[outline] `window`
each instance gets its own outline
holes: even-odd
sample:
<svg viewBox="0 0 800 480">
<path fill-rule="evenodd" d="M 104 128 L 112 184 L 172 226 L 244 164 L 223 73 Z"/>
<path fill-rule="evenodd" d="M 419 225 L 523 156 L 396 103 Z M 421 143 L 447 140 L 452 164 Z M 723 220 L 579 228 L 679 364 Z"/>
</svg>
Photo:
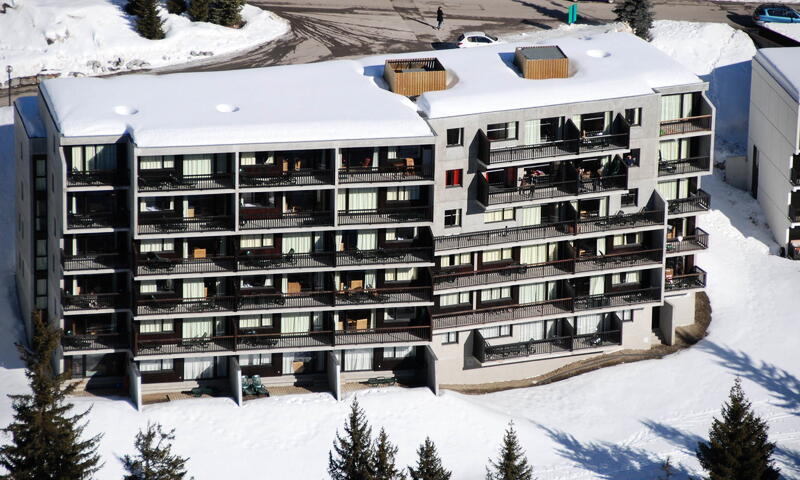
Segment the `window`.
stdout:
<svg viewBox="0 0 800 480">
<path fill-rule="evenodd" d="M 463 253 L 461 254 L 446 255 L 440 257 L 440 267 L 444 268 L 449 267 L 453 267 L 463 265 L 471 265 L 472 261 L 471 253 Z"/>
<path fill-rule="evenodd" d="M 642 244 L 643 236 L 642 231 L 637 233 L 633 233 L 617 235 L 613 235 L 613 246 L 618 247 L 637 246 Z"/>
<path fill-rule="evenodd" d="M 453 344 L 457 344 L 458 342 L 458 332 L 448 332 L 443 335 L 442 336 L 442 345 Z"/>
<path fill-rule="evenodd" d="M 470 292 L 461 292 L 457 293 L 442 295 L 439 296 L 439 303 L 440 307 L 446 307 L 450 306 L 470 304 L 471 303 Z"/>
<path fill-rule="evenodd" d="M 510 325 L 501 325 L 503 326 L 498 326 L 480 329 L 481 335 L 486 339 L 494 338 L 511 336 L 512 330 Z"/>
<path fill-rule="evenodd" d="M 517 122 L 505 122 L 507 123 L 489 124 L 487 128 L 487 135 L 488 139 L 493 141 L 500 140 L 509 140 L 517 138 Z"/>
<path fill-rule="evenodd" d="M 272 315 L 268 314 L 264 315 L 243 315 L 239 317 L 239 329 L 250 328 L 265 328 L 272 327 L 273 323 L 272 319 Z"/>
<path fill-rule="evenodd" d="M 270 275 L 254 275 L 250 276 L 244 276 L 240 277 L 240 287 L 244 289 L 253 288 L 264 288 L 273 286 L 273 277 Z"/>
<path fill-rule="evenodd" d="M 250 193 L 242 193 L 240 197 L 240 207 L 246 207 L 275 208 L 276 203 L 275 200 L 275 192 L 252 192 Z"/>
<path fill-rule="evenodd" d="M 420 200 L 420 186 L 412 186 L 410 187 L 391 187 L 387 188 L 386 197 L 386 201 L 401 201 Z"/>
<path fill-rule="evenodd" d="M 483 290 L 481 290 L 481 300 L 482 302 L 503 300 L 511 297 L 511 287 L 502 287 L 500 288 L 494 288 Z"/>
<path fill-rule="evenodd" d="M 272 247 L 274 244 L 273 235 L 269 234 L 264 234 L 260 235 L 241 235 L 240 246 L 242 248 L 251 248 Z"/>
<path fill-rule="evenodd" d="M 447 146 L 459 146 L 463 145 L 463 128 L 452 128 L 447 130 Z"/>
<path fill-rule="evenodd" d="M 162 320 L 151 320 L 141 321 L 139 330 L 141 334 L 153 334 L 173 332 L 174 331 L 173 320 L 169 319 Z"/>
<path fill-rule="evenodd" d="M 174 156 L 170 155 L 166 155 L 162 156 L 139 156 L 139 166 L 140 170 L 153 169 L 170 169 L 175 167 Z"/>
<path fill-rule="evenodd" d="M 161 359 L 159 360 L 143 360 L 139 362 L 139 368 L 140 372 L 156 372 L 173 371 L 173 359 Z"/>
<path fill-rule="evenodd" d="M 416 268 L 414 267 L 407 268 L 387 269 L 386 268 L 384 280 L 387 282 L 407 282 L 417 279 Z"/>
<path fill-rule="evenodd" d="M 483 263 L 487 263 L 496 262 L 504 260 L 512 259 L 512 248 L 504 248 L 502 249 L 487 250 L 483 252 Z"/>
<path fill-rule="evenodd" d="M 251 354 L 247 355 L 240 355 L 239 360 L 241 366 L 247 366 L 272 365 L 272 354 Z"/>
<path fill-rule="evenodd" d="M 446 187 L 458 187 L 462 186 L 462 177 L 463 169 L 454 169 L 452 170 L 446 170 Z"/>
<path fill-rule="evenodd" d="M 457 227 L 461 225 L 461 209 L 453 209 L 449 210 L 445 210 L 444 215 L 444 227 Z"/>
<path fill-rule="evenodd" d="M 383 349 L 383 358 L 388 359 L 392 358 L 396 359 L 413 358 L 416 352 L 416 348 L 412 346 L 403 346 L 401 347 L 387 347 Z"/>
<path fill-rule="evenodd" d="M 484 215 L 484 223 L 491 223 L 505 221 L 514 220 L 514 208 L 505 208 L 505 209 L 486 212 Z"/>
<path fill-rule="evenodd" d="M 638 203 L 638 188 L 633 188 L 635 189 L 630 189 L 628 193 L 623 194 L 621 197 L 621 206 L 636 206 Z"/>
<path fill-rule="evenodd" d="M 417 227 L 407 227 L 405 228 L 395 228 L 386 230 L 386 241 L 407 241 L 414 240 L 417 236 Z"/>
<path fill-rule="evenodd" d="M 620 285 L 625 284 L 635 284 L 639 283 L 640 279 L 640 274 L 639 270 L 634 272 L 618 273 L 612 275 L 612 286 Z"/>
<path fill-rule="evenodd" d="M 390 308 L 385 310 L 384 319 L 384 323 L 405 322 L 410 322 L 415 319 L 416 315 L 414 307 L 400 307 L 396 308 Z"/>
<path fill-rule="evenodd" d="M 633 310 L 625 310 L 621 312 L 620 319 L 624 322 L 628 322 L 633 321 Z"/>
<path fill-rule="evenodd" d="M 139 249 L 141 253 L 152 252 L 174 252 L 174 239 L 153 239 L 151 240 L 141 240 Z"/>
<path fill-rule="evenodd" d="M 641 120 L 642 108 L 633 108 L 631 109 L 625 109 L 625 118 L 627 122 L 628 122 L 630 126 L 641 126 Z"/>
</svg>

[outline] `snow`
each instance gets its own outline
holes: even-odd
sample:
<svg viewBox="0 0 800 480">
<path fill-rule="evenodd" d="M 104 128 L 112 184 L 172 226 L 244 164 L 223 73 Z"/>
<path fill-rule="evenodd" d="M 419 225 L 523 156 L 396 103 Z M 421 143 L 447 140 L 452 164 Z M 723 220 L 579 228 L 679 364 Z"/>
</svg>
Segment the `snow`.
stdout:
<svg viewBox="0 0 800 480">
<path fill-rule="evenodd" d="M 125 0 L 25 0 L 0 15 L 0 65 L 13 65 L 13 77 L 24 77 L 42 74 L 79 75 L 92 75 L 176 64 L 199 59 L 212 55 L 225 55 L 249 49 L 270 41 L 288 32 L 289 23 L 272 13 L 250 5 L 244 5 L 242 16 L 246 23 L 242 29 L 233 29 L 202 22 L 191 22 L 188 17 L 170 14 L 160 6 L 160 15 L 164 22 L 165 39 L 155 41 L 142 38 L 136 33 L 134 19 L 122 11 Z"/>
<path fill-rule="evenodd" d="M 774 76 L 781 85 L 796 101 L 800 101 L 800 47 L 795 47 L 791 48 L 774 48 L 760 49 L 755 59 L 763 66 Z"/>
<path fill-rule="evenodd" d="M 454 479 L 475 480 L 483 478 L 487 458 L 495 456 L 507 421 L 513 420 L 539 480 L 640 479 L 659 476 L 658 464 L 669 456 L 680 468 L 675 480 L 684 480 L 699 469 L 693 453 L 697 440 L 703 438 L 736 376 L 743 378 L 743 386 L 757 413 L 768 421 L 771 439 L 779 444 L 776 456 L 785 478 L 800 479 L 800 351 L 797 347 L 798 334 L 796 286 L 800 280 L 800 264 L 774 255 L 779 246 L 771 239 L 761 208 L 747 193 L 733 189 L 714 176 L 703 179 L 703 188 L 713 196 L 711 212 L 701 216 L 698 225 L 710 233 L 710 250 L 699 255 L 698 264 L 709 272 L 707 292 L 712 301 L 713 319 L 708 337 L 693 347 L 665 358 L 603 369 L 549 385 L 474 396 L 445 391 L 438 398 L 426 389 L 381 388 L 357 393 L 373 427 L 383 426 L 400 449 L 398 459 L 402 466 L 413 463 L 416 447 L 430 434 Z M 175 453 L 191 456 L 188 467 L 197 480 L 220 478 L 326 478 L 327 452 L 346 417 L 350 397 L 337 404 L 328 393 L 257 399 L 238 408 L 228 399 L 194 399 L 147 406 L 139 413 L 127 401 L 84 397 L 74 399 L 78 411 L 93 406 L 86 435 L 105 432 L 100 451 L 106 462 L 98 479 L 119 479 L 122 472 L 117 456 L 131 452 L 134 434 L 152 420 L 176 429 Z M 749 50 L 733 36 L 722 36 L 695 52 L 697 38 L 709 33 L 702 24 L 684 25 L 686 35 L 670 54 L 686 59 L 688 65 L 705 66 L 713 82 L 722 77 L 737 83 L 716 93 L 748 97 L 744 76 L 718 73 L 740 63 Z M 0 250 L 0 281 L 8 294 L 0 296 L 0 353 L 0 384 L 4 393 L 25 392 L 24 377 L 10 344 L 21 333 L 13 296 L 13 228 L 0 229 L 0 243 L 12 247 Z M 10 126 L 0 126 L 0 204 L 11 205 L 14 200 Z M 0 426 L 9 423 L 12 414 L 9 399 L 0 394 Z M 12 207 L 0 211 L 0 225 L 14 226 Z M 11 121 L 10 111 L 0 108 L 0 125 Z M 717 51 L 705 59 L 696 57 L 707 49 Z M 732 100 L 720 95 L 718 102 Z"/>
<path fill-rule="evenodd" d="M 800 43 L 800 24 L 796 23 L 786 23 L 768 22 L 763 25 L 763 28 L 773 31 L 785 37 Z"/>
<path fill-rule="evenodd" d="M 32 138 L 43 138 L 46 134 L 46 130 L 42 121 L 38 108 L 38 97 L 29 96 L 18 98 L 15 103 L 19 112 L 28 136 Z"/>
</svg>

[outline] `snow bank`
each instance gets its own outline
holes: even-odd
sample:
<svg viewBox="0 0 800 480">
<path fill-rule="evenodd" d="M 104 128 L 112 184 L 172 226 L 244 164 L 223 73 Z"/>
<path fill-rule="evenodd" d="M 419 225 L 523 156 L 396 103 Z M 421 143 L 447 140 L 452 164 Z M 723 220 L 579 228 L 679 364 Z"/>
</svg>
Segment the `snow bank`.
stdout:
<svg viewBox="0 0 800 480">
<path fill-rule="evenodd" d="M 785 37 L 800 43 L 800 24 L 796 23 L 774 23 L 770 22 L 763 25 L 765 29 L 771 30 Z"/>
<path fill-rule="evenodd" d="M 95 75 L 120 71 L 177 64 L 214 55 L 228 54 L 257 46 L 285 34 L 289 29 L 289 23 L 272 13 L 246 4 L 241 12 L 246 24 L 242 29 L 233 29 L 202 22 L 191 22 L 187 17 L 170 14 L 160 6 L 160 16 L 164 21 L 165 39 L 156 41 L 144 39 L 136 33 L 134 19 L 123 12 L 124 0 L 23 0 L 5 14 L 0 14 L 0 66 L 12 65 L 14 78 L 43 74 L 78 75 Z"/>
</svg>

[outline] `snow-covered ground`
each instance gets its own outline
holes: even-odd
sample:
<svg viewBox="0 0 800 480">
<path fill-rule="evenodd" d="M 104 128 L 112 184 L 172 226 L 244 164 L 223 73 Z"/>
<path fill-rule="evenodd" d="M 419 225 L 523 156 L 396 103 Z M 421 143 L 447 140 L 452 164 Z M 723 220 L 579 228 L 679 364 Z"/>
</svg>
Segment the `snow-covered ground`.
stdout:
<svg viewBox="0 0 800 480">
<path fill-rule="evenodd" d="M 665 358 L 604 369 L 550 385 L 471 397 L 447 391 L 437 398 L 428 389 L 381 388 L 358 393 L 371 424 L 384 427 L 400 449 L 399 463 L 412 464 L 417 445 L 430 434 L 455 480 L 482 479 L 487 458 L 494 455 L 507 422 L 513 419 L 539 480 L 595 479 L 638 480 L 657 477 L 659 463 L 669 455 L 681 470 L 675 480 L 684 480 L 699 467 L 692 453 L 698 439 L 705 437 L 713 415 L 717 415 L 735 376 L 739 376 L 758 413 L 768 420 L 772 439 L 778 442 L 777 458 L 786 478 L 800 478 L 800 351 L 797 347 L 796 285 L 800 282 L 800 264 L 768 254 L 777 248 L 766 229 L 760 206 L 745 193 L 731 188 L 714 176 L 703 180 L 703 188 L 712 194 L 712 210 L 700 219 L 700 226 L 711 234 L 711 247 L 697 262 L 709 272 L 708 289 L 714 312 L 709 336 L 694 347 Z M 104 431 L 101 452 L 106 462 L 99 479 L 121 478 L 118 456 L 130 451 L 135 432 L 152 420 L 176 429 L 175 451 L 191 457 L 188 467 L 197 480 L 224 478 L 326 478 L 327 452 L 347 413 L 348 401 L 337 403 L 326 393 L 253 400 L 238 408 L 228 399 L 197 399 L 147 406 L 139 413 L 125 400 L 75 398 L 78 410 L 93 406 L 87 435 Z M 684 34 L 666 43 L 675 48 L 669 52 L 715 82 L 732 65 L 740 64 L 752 50 L 735 35 L 712 36 L 715 26 L 685 24 Z M 0 385 L 4 393 L 25 390 L 23 372 L 11 349 L 16 328 L 11 271 L 14 254 L 12 228 L 0 229 L 0 280 L 6 291 L 0 301 L 0 353 Z M 10 126 L 0 126 L 0 202 L 13 203 L 13 163 L 9 155 Z M 727 102 L 726 91 L 746 98 L 750 92 L 738 67 L 725 81 L 740 82 L 725 89 L 714 86 L 718 101 Z M 11 421 L 10 401 L 0 397 L 0 426 Z M 13 226 L 13 209 L 0 210 L 1 225 Z M 694 44 L 699 38 L 715 39 L 718 49 Z M 8 109 L 0 109 L 0 125 L 10 120 Z M 741 126 L 730 122 L 734 146 Z M 742 116 L 741 104 L 734 101 L 731 114 Z M 666 32 L 657 24 L 656 45 Z"/>
<path fill-rule="evenodd" d="M 241 29 L 234 29 L 203 22 L 191 22 L 188 17 L 170 14 L 161 6 L 160 11 L 166 38 L 162 40 L 149 40 L 139 36 L 135 29 L 135 20 L 123 11 L 124 0 L 17 0 L 17 6 L 0 15 L 0 66 L 13 65 L 13 78 L 40 74 L 91 75 L 177 64 L 216 55 L 225 55 L 252 48 L 285 34 L 289 29 L 288 22 L 268 11 L 249 5 L 243 7 L 242 16 L 246 23 Z M 6 81 L 4 71 L 2 81 Z"/>
<path fill-rule="evenodd" d="M 800 43 L 800 23 L 775 23 L 771 22 L 765 24 L 764 28 L 771 30 L 785 37 L 793 40 Z"/>
</svg>

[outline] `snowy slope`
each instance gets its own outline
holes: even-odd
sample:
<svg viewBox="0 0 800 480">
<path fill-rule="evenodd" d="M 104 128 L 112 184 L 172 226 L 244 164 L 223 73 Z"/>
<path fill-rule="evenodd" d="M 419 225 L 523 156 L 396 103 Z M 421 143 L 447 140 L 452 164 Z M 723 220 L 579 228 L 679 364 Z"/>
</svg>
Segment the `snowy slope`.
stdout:
<svg viewBox="0 0 800 480">
<path fill-rule="evenodd" d="M 214 55 L 228 54 L 257 46 L 285 34 L 289 28 L 288 22 L 269 12 L 246 4 L 241 13 L 247 25 L 240 29 L 233 29 L 202 22 L 192 22 L 185 16 L 168 14 L 164 8 L 160 8 L 160 16 L 164 21 L 165 39 L 156 41 L 144 39 L 136 33 L 134 19 L 123 12 L 124 0 L 23 0 L 17 2 L 17 7 L 0 16 L 0 65 L 12 65 L 14 78 L 46 73 L 93 75 L 118 71 L 177 64 Z"/>
<path fill-rule="evenodd" d="M 697 262 L 709 272 L 708 289 L 714 311 L 709 337 L 693 348 L 662 359 L 604 369 L 550 385 L 470 397 L 447 391 L 437 398 L 426 389 L 374 389 L 358 396 L 374 426 L 383 426 L 400 448 L 399 463 L 412 464 L 416 447 L 428 434 L 434 439 L 454 479 L 482 479 L 487 457 L 494 456 L 507 420 L 513 419 L 539 480 L 598 479 L 638 480 L 657 477 L 659 462 L 668 455 L 681 466 L 680 480 L 698 467 L 691 453 L 698 438 L 705 435 L 736 374 L 743 378 L 744 388 L 758 412 L 768 420 L 785 478 L 800 478 L 800 353 L 796 340 L 800 331 L 796 311 L 796 286 L 800 280 L 800 264 L 768 254 L 776 249 L 763 222 L 760 206 L 745 193 L 732 189 L 715 178 L 705 178 L 703 188 L 712 194 L 712 211 L 698 223 L 711 234 L 711 247 Z M 74 399 L 79 409 L 93 405 L 89 433 L 106 432 L 101 450 L 106 462 L 99 479 L 120 479 L 121 470 L 117 456 L 130 451 L 135 430 L 154 420 L 176 429 L 175 451 L 192 457 L 188 466 L 197 480 L 224 478 L 325 478 L 326 454 L 347 413 L 347 402 L 337 403 L 326 393 L 255 400 L 240 408 L 227 399 L 200 399 L 148 406 L 139 414 L 125 401 Z M 0 276 L 9 293 L 0 297 L 0 328 L 11 335 L 0 335 L 0 386 L 5 393 L 23 390 L 21 371 L 7 348 L 14 334 L 10 269 L 14 249 L 3 249 L 0 254 Z M 13 200 L 13 164 L 8 156 L 10 128 L 0 125 L 0 170 L 0 204 L 9 205 Z M 0 399 L 0 426 L 9 422 L 11 413 L 6 399 Z M 12 226 L 11 209 L 0 210 L 1 224 Z M 8 246 L 11 228 L 0 229 L 0 242 Z M 7 109 L 0 109 L 0 122 L 9 120 Z M 740 51 L 727 52 L 738 62 Z M 720 57 L 713 65 L 724 65 L 728 60 Z"/>
</svg>

